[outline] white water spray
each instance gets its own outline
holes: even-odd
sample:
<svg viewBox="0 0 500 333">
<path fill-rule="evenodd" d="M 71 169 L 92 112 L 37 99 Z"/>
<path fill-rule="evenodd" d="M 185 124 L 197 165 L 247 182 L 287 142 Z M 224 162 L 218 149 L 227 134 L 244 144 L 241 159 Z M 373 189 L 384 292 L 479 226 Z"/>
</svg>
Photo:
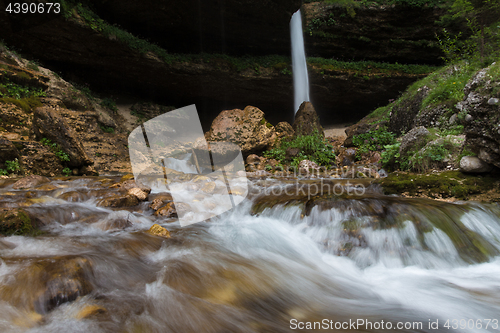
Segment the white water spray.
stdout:
<svg viewBox="0 0 500 333">
<path fill-rule="evenodd" d="M 290 24 L 292 55 L 293 76 L 294 86 L 294 108 L 296 114 L 302 102 L 309 101 L 309 87 L 308 76 L 303 37 L 301 13 L 299 8 L 299 10 L 293 14 L 290 23 Z"/>
</svg>

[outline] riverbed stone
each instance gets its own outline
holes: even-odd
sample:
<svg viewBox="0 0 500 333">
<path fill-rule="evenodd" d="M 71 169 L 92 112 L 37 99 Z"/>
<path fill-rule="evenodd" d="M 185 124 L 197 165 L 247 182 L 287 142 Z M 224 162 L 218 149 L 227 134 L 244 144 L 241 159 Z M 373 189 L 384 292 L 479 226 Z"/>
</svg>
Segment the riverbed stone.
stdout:
<svg viewBox="0 0 500 333">
<path fill-rule="evenodd" d="M 41 184 L 47 183 L 50 181 L 47 177 L 36 175 L 31 175 L 23 178 L 14 183 L 13 186 L 14 189 L 22 189 L 33 188 Z"/>
<path fill-rule="evenodd" d="M 143 190 L 139 188 L 130 188 L 127 193 L 136 197 L 139 201 L 143 201 L 147 200 L 148 196 L 148 193 L 147 193 Z"/>
<path fill-rule="evenodd" d="M 113 196 L 101 199 L 98 203 L 97 206 L 104 207 L 129 207 L 136 206 L 139 202 L 138 198 L 134 195 L 129 194 L 123 195 L 119 194 L 117 195 L 113 195 Z"/>
<path fill-rule="evenodd" d="M 154 224 L 148 231 L 150 234 L 167 238 L 170 238 L 171 236 L 169 231 L 165 228 L 157 224 Z"/>
</svg>

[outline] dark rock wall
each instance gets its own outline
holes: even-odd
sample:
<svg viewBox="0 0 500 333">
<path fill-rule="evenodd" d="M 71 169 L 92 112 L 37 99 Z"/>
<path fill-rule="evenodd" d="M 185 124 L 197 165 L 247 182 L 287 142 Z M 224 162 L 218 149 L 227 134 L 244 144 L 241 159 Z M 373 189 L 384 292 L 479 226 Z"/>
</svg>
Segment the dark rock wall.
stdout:
<svg viewBox="0 0 500 333">
<path fill-rule="evenodd" d="M 305 43 L 308 56 L 316 56 L 328 58 L 332 57 L 351 61 L 370 60 L 387 62 L 440 64 L 442 55 L 435 34 L 441 34 L 443 26 L 437 22 L 441 16 L 447 13 L 447 9 L 430 7 L 387 6 L 358 7 L 349 13 L 345 8 L 318 2 L 303 5 Z M 448 30 L 453 31 L 454 26 L 447 26 Z"/>
<path fill-rule="evenodd" d="M 68 80 L 88 84 L 94 90 L 117 95 L 130 95 L 168 105 L 183 106 L 195 103 L 206 129 L 221 110 L 257 106 L 266 113 L 266 118 L 274 124 L 284 120 L 293 122 L 293 97 L 292 76 L 279 70 L 267 69 L 237 71 L 228 67 L 223 63 L 200 63 L 178 62 L 167 64 L 153 54 L 142 54 L 111 38 L 107 38 L 78 21 L 65 19 L 60 15 L 15 15 L 0 11 L 0 39 L 50 68 L 59 72 Z M 105 2 L 91 1 L 93 8 L 101 17 L 161 46 L 169 52 L 223 52 L 231 54 L 289 54 L 289 20 L 293 12 L 299 8 L 301 1 L 269 0 L 264 1 L 244 0 L 192 0 L 180 2 L 164 1 L 118 1 L 110 0 Z M 324 124 L 356 121 L 375 108 L 386 104 L 389 99 L 395 98 L 412 82 L 420 77 L 409 75 L 397 75 L 367 80 L 345 73 L 324 76 L 321 71 L 310 69 L 311 99 Z M 323 56 L 331 56 L 330 48 L 347 56 L 352 53 L 353 58 L 371 55 L 379 60 L 392 60 L 390 52 L 397 53 L 398 49 L 386 49 L 381 53 L 372 49 L 327 42 L 313 43 L 309 40 L 306 48 L 309 55 L 316 53 Z M 373 25 L 380 24 L 382 31 L 386 20 L 398 20 L 397 12 L 375 11 L 382 16 L 373 20 Z M 347 37 L 359 35 L 355 23 L 345 24 L 341 33 Z M 424 50 L 414 57 L 423 61 L 437 56 Z M 404 24 L 417 24 L 413 29 L 419 34 L 425 21 L 415 19 Z M 368 19 L 370 14 L 358 10 L 357 17 Z M 405 21 L 410 16 L 407 12 L 401 19 Z M 411 27 L 406 30 L 410 39 Z M 357 24 L 365 24 L 366 20 L 360 20 Z M 2 9 L 6 1 L 0 0 Z M 427 21 L 434 19 L 433 13 Z"/>
</svg>

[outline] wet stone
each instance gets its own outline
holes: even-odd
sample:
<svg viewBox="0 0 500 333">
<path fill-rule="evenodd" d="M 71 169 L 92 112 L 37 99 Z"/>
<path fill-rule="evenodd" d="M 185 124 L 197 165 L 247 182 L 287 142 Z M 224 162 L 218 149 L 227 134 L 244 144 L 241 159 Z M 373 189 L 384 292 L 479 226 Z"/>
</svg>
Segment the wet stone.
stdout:
<svg viewBox="0 0 500 333">
<path fill-rule="evenodd" d="M 97 205 L 101 207 L 129 207 L 136 206 L 139 202 L 139 201 L 136 196 L 128 194 L 126 195 L 116 195 L 102 199 L 99 201 Z"/>
<path fill-rule="evenodd" d="M 165 237 L 166 238 L 170 238 L 170 232 L 165 228 L 157 224 L 155 224 L 147 231 L 151 234 L 157 236 Z"/>
<path fill-rule="evenodd" d="M 37 175 L 30 175 L 19 180 L 13 184 L 13 188 L 16 189 L 22 189 L 33 188 L 39 185 L 44 183 L 48 183 L 50 180 L 46 177 L 41 176 Z"/>
</svg>

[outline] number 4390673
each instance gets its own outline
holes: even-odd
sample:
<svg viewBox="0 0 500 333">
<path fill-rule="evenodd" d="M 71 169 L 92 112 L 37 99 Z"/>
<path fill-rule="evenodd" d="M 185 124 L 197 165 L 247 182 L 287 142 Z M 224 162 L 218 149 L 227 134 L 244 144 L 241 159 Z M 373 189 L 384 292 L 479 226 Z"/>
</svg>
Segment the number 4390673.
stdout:
<svg viewBox="0 0 500 333">
<path fill-rule="evenodd" d="M 34 14 L 53 13 L 57 14 L 61 12 L 61 3 L 9 3 L 6 9 L 6 12 L 16 14 L 22 13 L 24 14 L 29 13 Z"/>
</svg>

